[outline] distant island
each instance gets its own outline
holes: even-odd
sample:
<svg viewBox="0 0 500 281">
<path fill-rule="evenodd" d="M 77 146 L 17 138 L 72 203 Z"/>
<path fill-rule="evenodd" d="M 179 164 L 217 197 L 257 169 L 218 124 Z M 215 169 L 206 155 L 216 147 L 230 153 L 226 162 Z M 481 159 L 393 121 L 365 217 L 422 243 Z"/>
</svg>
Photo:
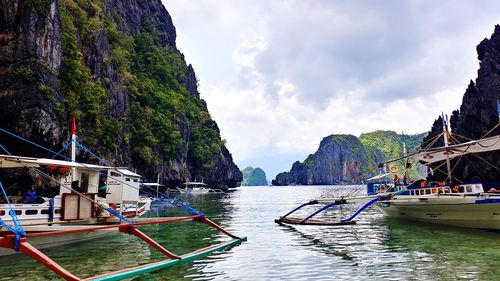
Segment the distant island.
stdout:
<svg viewBox="0 0 500 281">
<path fill-rule="evenodd" d="M 243 177 L 242 186 L 259 186 L 268 185 L 268 181 L 267 181 L 265 172 L 260 168 L 256 167 L 256 168 L 249 166 L 242 170 Z"/>
<path fill-rule="evenodd" d="M 391 131 L 377 131 L 363 134 L 358 138 L 352 135 L 338 135 L 336 134 L 325 137 L 321 142 L 318 149 L 314 154 L 310 154 L 303 162 L 296 161 L 289 172 L 283 172 L 277 175 L 272 182 L 273 185 L 320 185 L 343 184 L 357 184 L 363 182 L 369 177 L 377 174 L 378 170 L 377 165 L 384 160 L 396 158 L 403 155 L 403 142 L 407 147 L 409 151 L 416 151 L 419 147 L 426 134 L 409 135 L 401 134 Z M 409 174 L 411 178 L 419 177 L 423 176 L 418 165 L 414 164 L 410 169 Z M 403 170 L 403 163 L 395 163 L 399 170 Z"/>
</svg>

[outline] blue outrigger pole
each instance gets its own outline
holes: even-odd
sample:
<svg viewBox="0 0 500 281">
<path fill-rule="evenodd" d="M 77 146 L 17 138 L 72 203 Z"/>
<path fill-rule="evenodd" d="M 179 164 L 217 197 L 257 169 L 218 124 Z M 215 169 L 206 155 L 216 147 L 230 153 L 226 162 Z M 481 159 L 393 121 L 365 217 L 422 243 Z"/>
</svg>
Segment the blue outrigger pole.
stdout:
<svg viewBox="0 0 500 281">
<path fill-rule="evenodd" d="M 337 205 L 346 204 L 347 200 L 343 198 L 341 199 L 337 199 L 321 208 L 310 215 L 304 218 L 288 217 L 289 215 L 306 206 L 311 205 L 318 204 L 318 200 L 313 200 L 303 204 L 278 219 L 275 219 L 276 224 L 277 223 L 298 224 L 303 225 L 335 225 L 356 224 L 355 218 L 366 209 L 374 204 L 379 201 L 387 201 L 392 199 L 394 196 L 405 190 L 401 190 L 395 193 L 391 193 L 387 196 L 381 197 L 376 197 L 366 202 L 355 212 L 350 216 L 346 218 L 339 221 L 331 220 L 317 220 L 311 219 L 316 215 L 332 207 Z"/>
</svg>

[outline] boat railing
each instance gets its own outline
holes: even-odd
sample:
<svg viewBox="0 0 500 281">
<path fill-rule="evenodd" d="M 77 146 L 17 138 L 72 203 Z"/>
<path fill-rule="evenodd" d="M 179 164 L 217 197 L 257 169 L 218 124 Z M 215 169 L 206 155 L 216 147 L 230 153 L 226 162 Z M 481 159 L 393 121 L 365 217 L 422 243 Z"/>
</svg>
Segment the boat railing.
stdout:
<svg viewBox="0 0 500 281">
<path fill-rule="evenodd" d="M 434 195 L 439 195 L 443 194 L 452 195 L 456 195 L 479 194 L 484 192 L 482 184 L 478 183 L 467 183 L 469 184 L 464 184 L 448 186 L 435 186 L 423 187 L 412 189 L 408 189 L 410 197 L 411 196 Z"/>
<path fill-rule="evenodd" d="M 409 189 L 409 195 L 412 196 L 432 195 L 445 194 L 451 194 L 452 192 L 452 190 L 448 187 L 424 187 L 426 188 Z"/>
</svg>

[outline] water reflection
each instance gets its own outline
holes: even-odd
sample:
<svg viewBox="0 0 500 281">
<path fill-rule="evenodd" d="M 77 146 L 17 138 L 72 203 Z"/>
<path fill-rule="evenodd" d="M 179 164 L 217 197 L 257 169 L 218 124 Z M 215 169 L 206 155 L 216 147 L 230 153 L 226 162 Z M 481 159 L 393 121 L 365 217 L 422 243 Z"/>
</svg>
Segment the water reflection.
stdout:
<svg viewBox="0 0 500 281">
<path fill-rule="evenodd" d="M 334 279 L 345 280 L 435 280 L 439 279 L 494 280 L 500 276 L 500 270 L 497 265 L 500 260 L 500 245 L 498 233 L 461 229 L 416 223 L 407 223 L 387 219 L 373 207 L 357 218 L 358 225 L 334 226 L 329 227 L 277 225 L 273 220 L 300 204 L 321 196 L 335 196 L 349 192 L 349 188 L 339 187 L 247 187 L 228 194 L 210 194 L 194 196 L 187 199 L 193 207 L 200 209 L 210 218 L 235 233 L 248 236 L 248 241 L 227 251 L 216 253 L 193 263 L 138 277 L 132 280 L 330 280 Z M 164 259 L 162 255 L 134 237 L 123 234 L 89 243 L 76 244 L 70 247 L 55 248 L 48 251 L 49 255 L 79 276 L 84 277 L 94 274 Z M 176 253 L 183 253 L 228 239 L 221 234 L 202 224 L 190 222 L 141 227 L 144 232 L 152 236 L 161 244 Z M 9 259 L 0 259 L 0 280 L 46 280 L 55 279 L 53 274 L 28 258 L 17 256 Z M 350 214 L 356 205 L 334 208 L 323 215 L 327 217 L 341 217 Z M 155 211 L 161 216 L 185 214 L 174 208 L 163 207 Z"/>
</svg>

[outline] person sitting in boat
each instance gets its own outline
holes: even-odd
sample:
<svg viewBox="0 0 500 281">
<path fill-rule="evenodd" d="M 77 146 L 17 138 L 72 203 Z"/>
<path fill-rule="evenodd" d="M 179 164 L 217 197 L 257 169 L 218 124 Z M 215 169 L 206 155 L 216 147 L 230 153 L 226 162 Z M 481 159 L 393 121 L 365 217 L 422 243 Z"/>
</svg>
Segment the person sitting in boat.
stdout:
<svg viewBox="0 0 500 281">
<path fill-rule="evenodd" d="M 102 198 L 106 198 L 107 193 L 108 189 L 107 185 L 107 181 L 104 181 L 100 187 L 99 186 L 98 192 L 98 196 Z"/>
<path fill-rule="evenodd" d="M 400 180 L 401 180 L 399 176 L 396 174 L 394 176 L 394 187 L 395 187 L 400 184 Z"/>
<path fill-rule="evenodd" d="M 33 188 L 33 179 L 29 172 L 29 170 L 27 167 L 23 167 L 21 171 L 21 173 L 17 179 L 18 187 L 19 185 L 18 191 L 19 189 L 19 195 L 21 195 L 26 192 L 31 191 Z"/>
<path fill-rule="evenodd" d="M 35 191 L 29 191 L 22 194 L 22 203 L 25 204 L 40 204 L 45 202 L 45 201 L 42 197 L 38 196 L 37 195 Z"/>
</svg>

